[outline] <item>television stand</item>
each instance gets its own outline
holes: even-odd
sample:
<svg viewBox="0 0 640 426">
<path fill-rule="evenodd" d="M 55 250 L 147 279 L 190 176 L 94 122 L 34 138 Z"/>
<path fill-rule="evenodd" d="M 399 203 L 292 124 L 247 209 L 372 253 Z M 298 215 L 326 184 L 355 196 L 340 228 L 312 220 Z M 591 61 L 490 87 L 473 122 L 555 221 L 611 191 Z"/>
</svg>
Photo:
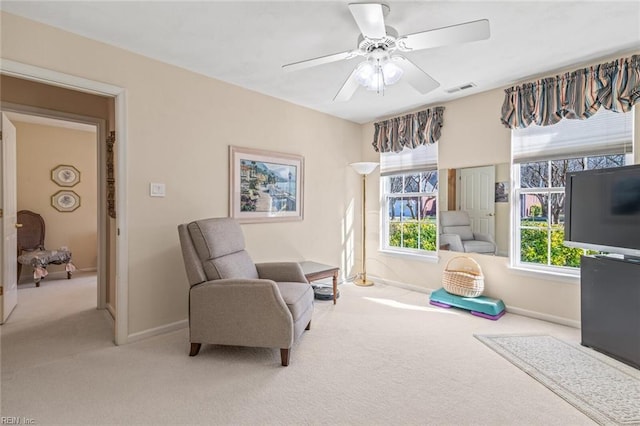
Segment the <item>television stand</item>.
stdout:
<svg viewBox="0 0 640 426">
<path fill-rule="evenodd" d="M 581 263 L 581 321 L 582 345 L 590 347 L 628 364 L 640 370 L 640 262 L 636 259 L 626 259 L 602 256 L 582 256 Z"/>
</svg>

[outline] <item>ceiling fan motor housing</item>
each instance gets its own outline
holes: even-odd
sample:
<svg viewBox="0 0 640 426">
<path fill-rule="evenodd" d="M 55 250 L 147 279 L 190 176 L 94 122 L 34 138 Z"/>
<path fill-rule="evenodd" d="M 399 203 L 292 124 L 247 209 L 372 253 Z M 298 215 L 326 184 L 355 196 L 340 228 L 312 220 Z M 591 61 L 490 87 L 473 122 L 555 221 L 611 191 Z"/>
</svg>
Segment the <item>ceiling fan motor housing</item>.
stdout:
<svg viewBox="0 0 640 426">
<path fill-rule="evenodd" d="M 374 39 L 366 37 L 361 34 L 358 38 L 358 49 L 364 54 L 371 53 L 376 50 L 383 50 L 387 52 L 391 52 L 397 48 L 396 42 L 398 37 L 398 32 L 393 28 L 389 26 L 386 26 L 386 33 L 385 37 L 378 39 Z"/>
</svg>

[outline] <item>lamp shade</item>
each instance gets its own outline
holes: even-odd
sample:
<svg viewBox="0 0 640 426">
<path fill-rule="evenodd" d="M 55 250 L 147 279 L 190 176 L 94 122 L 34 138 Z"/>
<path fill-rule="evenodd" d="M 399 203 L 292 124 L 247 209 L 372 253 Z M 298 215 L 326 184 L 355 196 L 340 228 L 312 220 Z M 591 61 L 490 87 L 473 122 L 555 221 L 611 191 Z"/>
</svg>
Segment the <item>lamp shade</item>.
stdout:
<svg viewBox="0 0 640 426">
<path fill-rule="evenodd" d="M 367 175 L 374 171 L 378 165 L 380 163 L 372 162 L 357 162 L 355 163 L 351 163 L 350 166 L 359 174 L 363 175 Z"/>
<path fill-rule="evenodd" d="M 380 58 L 370 58 L 358 65 L 355 72 L 355 79 L 360 85 L 365 87 L 369 90 L 381 92 L 385 85 L 392 85 L 399 81 L 403 74 L 403 69 L 393 62 L 394 59 L 386 55 Z"/>
<path fill-rule="evenodd" d="M 391 58 L 383 62 L 381 67 L 384 79 L 384 84 L 388 85 L 392 85 L 399 81 L 403 74 L 403 69 L 394 63 Z"/>
</svg>

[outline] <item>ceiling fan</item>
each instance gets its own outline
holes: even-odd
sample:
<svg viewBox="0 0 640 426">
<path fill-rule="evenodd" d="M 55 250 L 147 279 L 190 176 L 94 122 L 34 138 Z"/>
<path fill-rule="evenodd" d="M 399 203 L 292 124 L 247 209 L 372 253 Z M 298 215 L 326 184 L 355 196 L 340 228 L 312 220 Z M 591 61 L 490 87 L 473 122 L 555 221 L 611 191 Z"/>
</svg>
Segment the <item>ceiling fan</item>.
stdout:
<svg viewBox="0 0 640 426">
<path fill-rule="evenodd" d="M 415 89 L 423 95 L 437 88 L 440 84 L 415 64 L 396 52 L 409 52 L 448 45 L 488 39 L 490 35 L 489 21 L 485 19 L 453 25 L 402 36 L 393 28 L 385 25 L 384 17 L 390 10 L 388 5 L 381 3 L 350 3 L 348 7 L 361 32 L 357 44 L 357 48 L 352 50 L 288 64 L 281 67 L 286 71 L 293 71 L 342 60 L 347 60 L 360 56 L 366 57 L 352 72 L 334 98 L 334 101 L 348 101 L 360 85 L 381 93 L 385 86 L 397 83 L 402 77 Z"/>
</svg>

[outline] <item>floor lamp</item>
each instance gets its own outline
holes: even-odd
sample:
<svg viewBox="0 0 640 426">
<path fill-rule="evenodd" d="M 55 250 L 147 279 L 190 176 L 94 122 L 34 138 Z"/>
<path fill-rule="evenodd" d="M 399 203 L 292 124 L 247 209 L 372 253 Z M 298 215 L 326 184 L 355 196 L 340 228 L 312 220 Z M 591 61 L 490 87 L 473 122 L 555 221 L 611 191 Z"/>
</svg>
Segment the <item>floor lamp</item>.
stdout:
<svg viewBox="0 0 640 426">
<path fill-rule="evenodd" d="M 359 174 L 362 175 L 362 242 L 361 240 L 362 248 L 362 271 L 359 278 L 354 279 L 354 284 L 361 286 L 370 286 L 374 284 L 371 280 L 367 280 L 366 271 L 366 196 L 366 176 L 375 170 L 379 163 L 371 162 L 356 162 L 349 165 Z"/>
</svg>

